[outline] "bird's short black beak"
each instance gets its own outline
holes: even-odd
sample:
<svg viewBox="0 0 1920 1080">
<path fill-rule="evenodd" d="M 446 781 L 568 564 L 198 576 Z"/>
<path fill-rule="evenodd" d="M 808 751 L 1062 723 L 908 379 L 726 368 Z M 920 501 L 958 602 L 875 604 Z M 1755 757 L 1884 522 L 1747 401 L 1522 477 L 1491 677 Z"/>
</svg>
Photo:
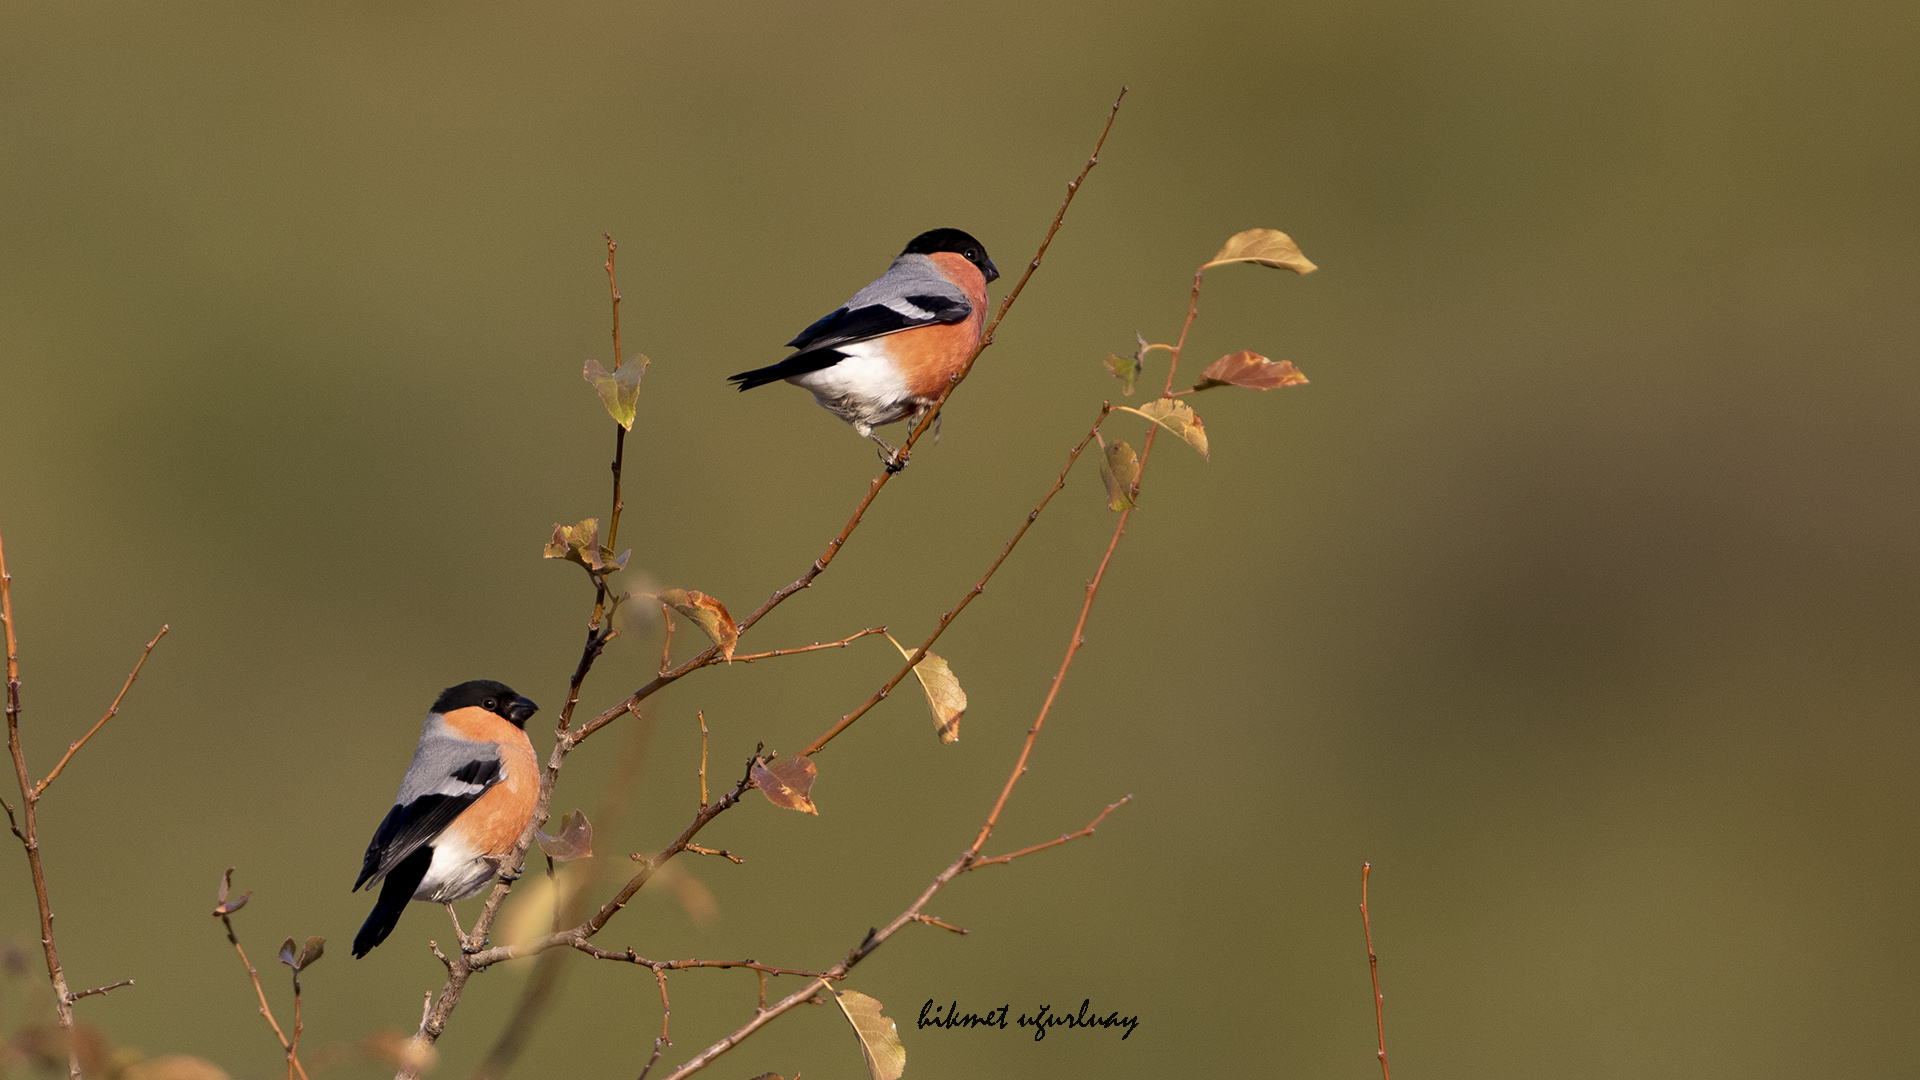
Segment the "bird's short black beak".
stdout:
<svg viewBox="0 0 1920 1080">
<path fill-rule="evenodd" d="M 987 283 L 991 283 L 1000 277 L 1000 273 L 991 259 L 985 259 L 983 269 L 984 276 Z"/>
<path fill-rule="evenodd" d="M 518 697 L 508 709 L 508 718 L 517 725 L 523 725 L 539 710 L 537 704 L 526 697 Z"/>
</svg>

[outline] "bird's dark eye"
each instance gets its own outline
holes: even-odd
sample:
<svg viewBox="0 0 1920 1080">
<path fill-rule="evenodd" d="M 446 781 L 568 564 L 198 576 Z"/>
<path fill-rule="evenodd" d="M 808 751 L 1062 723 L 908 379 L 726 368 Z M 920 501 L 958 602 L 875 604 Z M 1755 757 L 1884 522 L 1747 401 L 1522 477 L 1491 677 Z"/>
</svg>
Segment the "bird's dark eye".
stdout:
<svg viewBox="0 0 1920 1080">
<path fill-rule="evenodd" d="M 483 707 L 489 711 L 493 711 L 497 709 L 498 703 L 496 699 L 490 698 L 483 703 Z"/>
<path fill-rule="evenodd" d="M 977 261 L 979 257 L 978 251 L 973 249 L 968 249 L 965 253 L 965 257 L 972 261 Z"/>
</svg>

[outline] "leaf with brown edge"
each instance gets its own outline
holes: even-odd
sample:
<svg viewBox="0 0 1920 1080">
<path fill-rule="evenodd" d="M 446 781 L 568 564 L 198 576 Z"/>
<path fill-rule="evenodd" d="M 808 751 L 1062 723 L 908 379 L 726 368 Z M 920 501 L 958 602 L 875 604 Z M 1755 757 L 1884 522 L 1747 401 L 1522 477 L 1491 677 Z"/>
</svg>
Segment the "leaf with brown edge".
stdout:
<svg viewBox="0 0 1920 1080">
<path fill-rule="evenodd" d="M 572 526 L 555 524 L 551 540 L 543 547 L 543 557 L 566 559 L 584 567 L 590 574 L 602 575 L 623 569 L 631 554 L 630 550 L 615 556 L 611 549 L 601 546 L 598 539 L 598 518 L 587 518 Z"/>
<path fill-rule="evenodd" d="M 913 670 L 922 686 L 940 738 L 943 743 L 952 743 L 958 740 L 958 727 L 967 707 L 967 697 L 956 676 L 943 658 L 929 651 L 914 665 Z M 904 648 L 888 633 L 888 640 L 894 644 L 904 658 L 911 658 L 913 652 Z"/>
<path fill-rule="evenodd" d="M 738 635 L 736 624 L 722 603 L 713 597 L 696 590 L 669 589 L 660 594 L 659 599 L 692 621 L 716 644 L 720 646 L 723 657 L 730 663 L 737 645 Z"/>
<path fill-rule="evenodd" d="M 1234 262 L 1251 262 L 1268 267 L 1288 269 L 1303 275 L 1317 270 L 1316 265 L 1304 256 L 1297 245 L 1286 233 L 1272 229 L 1257 228 L 1243 231 L 1230 237 L 1213 259 L 1203 265 L 1201 269 Z"/>
<path fill-rule="evenodd" d="M 592 857 L 592 826 L 580 809 L 561 818 L 557 836 L 537 830 L 538 843 L 547 856 L 558 863 Z"/>
<path fill-rule="evenodd" d="M 1131 491 L 1139 476 L 1140 468 L 1136 453 L 1130 445 L 1123 440 L 1116 440 L 1106 446 L 1100 458 L 1100 472 L 1108 494 L 1108 505 L 1111 510 L 1118 511 L 1136 507 Z"/>
<path fill-rule="evenodd" d="M 625 429 L 631 430 L 635 416 L 639 383 L 646 367 L 651 362 L 642 354 L 636 354 L 624 363 L 618 364 L 615 371 L 610 373 L 595 359 L 586 360 L 582 376 L 595 389 L 611 417 Z"/>
<path fill-rule="evenodd" d="M 1129 412 L 1143 417 L 1165 428 L 1191 445 L 1205 457 L 1210 459 L 1208 439 L 1202 422 L 1189 406 L 1179 400 L 1165 397 L 1150 402 L 1138 409 L 1125 406 L 1116 406 L 1114 410 Z"/>
<path fill-rule="evenodd" d="M 1225 385 L 1261 390 L 1306 384 L 1309 380 L 1289 361 L 1276 362 L 1249 350 L 1242 350 L 1222 357 L 1207 366 L 1193 389 L 1199 391 Z"/>
<path fill-rule="evenodd" d="M 755 762 L 750 771 L 754 783 L 773 804 L 779 807 L 817 815 L 818 811 L 809 794 L 818 772 L 810 758 L 800 756 L 778 761 Z"/>
<path fill-rule="evenodd" d="M 835 999 L 858 1037 L 866 1064 L 873 1080 L 899 1080 L 904 1072 L 906 1053 L 899 1037 L 895 1021 L 882 1015 L 883 1004 L 874 998 L 856 991 L 834 991 Z"/>
</svg>

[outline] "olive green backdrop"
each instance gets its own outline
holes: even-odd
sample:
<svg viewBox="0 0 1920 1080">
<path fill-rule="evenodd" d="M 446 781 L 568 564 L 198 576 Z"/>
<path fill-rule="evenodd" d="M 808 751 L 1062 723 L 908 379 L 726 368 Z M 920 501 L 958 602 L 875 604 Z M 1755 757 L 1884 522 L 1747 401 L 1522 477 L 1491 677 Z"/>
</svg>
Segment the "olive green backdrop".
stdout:
<svg viewBox="0 0 1920 1080">
<path fill-rule="evenodd" d="M 1069 682 L 994 847 L 1057 836 L 1124 792 L 1137 796 L 1089 841 L 963 879 L 930 908 L 974 932 L 905 931 L 850 980 L 902 1019 L 912 1076 L 1372 1076 L 1374 1034 L 1356 900 L 1369 859 L 1392 1061 L 1407 1077 L 1896 1077 L 1916 1054 L 1916 825 L 1920 272 L 1920 14 L 1904 5 L 1409 3 L 834 5 L 77 4 L 8 1 L 0 17 L 0 501 L 24 653 L 27 744 L 40 770 L 103 709 L 146 637 L 172 623 L 127 708 L 42 804 L 62 950 L 77 985 L 139 979 L 81 1012 L 123 1046 L 205 1054 L 252 1078 L 284 1067 L 208 907 L 223 866 L 256 896 L 237 922 L 284 1003 L 279 938 L 323 933 L 335 949 L 307 978 L 309 1047 L 415 1025 L 445 917 L 420 906 L 368 960 L 344 950 L 369 902 L 346 891 L 439 687 L 499 677 L 548 706 L 533 727 L 544 755 L 590 599 L 576 569 L 537 557 L 551 524 L 605 512 L 609 423 L 578 371 L 609 352 L 601 231 L 620 239 L 626 347 L 652 356 L 629 449 L 631 576 L 714 592 L 741 613 L 800 572 L 840 525 L 877 465 L 870 448 L 790 386 L 735 395 L 723 376 L 765 362 L 926 227 L 967 227 L 1012 271 L 1027 260 L 1122 82 L 1133 92 L 1058 242 L 931 445 L 884 495 L 833 570 L 754 633 L 757 648 L 826 640 L 881 621 L 914 637 L 961 594 L 1039 495 L 1113 383 L 1099 358 L 1177 332 L 1191 269 L 1239 228 L 1285 228 L 1324 269 L 1307 278 L 1249 267 L 1214 272 L 1194 331 L 1191 366 L 1239 347 L 1298 362 L 1309 387 L 1200 396 L 1214 460 L 1164 443 Z M 960 743 L 938 746 L 917 693 L 895 696 L 820 756 L 817 820 L 749 800 L 702 837 L 748 860 L 694 865 L 722 912 L 706 930 L 650 888 L 604 939 L 649 953 L 826 966 L 899 909 L 972 837 L 1042 696 L 1111 523 L 1087 470 L 940 646 L 972 696 Z M 655 699 L 649 766 L 609 855 L 662 845 L 693 810 L 700 708 L 728 779 L 758 740 L 790 753 L 867 695 L 898 663 L 880 640 L 838 652 L 703 673 Z M 632 1076 L 651 1049 L 659 1000 L 645 971 L 581 960 L 519 1076 Z M 862 1076 L 855 1042 L 835 1012 L 805 1009 L 756 1036 L 709 1075 Z M 926 998 L 973 1008 L 1095 1005 L 1140 1016 L 1136 1034 L 914 1031 Z M 672 1065 L 745 1019 L 755 987 L 741 972 L 675 975 Z M 525 977 L 508 967 L 476 977 L 444 1043 L 447 1077 L 476 1063 Z M 645 680 L 655 647 L 639 632 L 612 646 L 586 692 L 597 708 Z M 595 805 L 620 742 L 590 743 L 565 773 L 555 809 Z M 31 945 L 34 916 L 22 858 L 0 850 L 0 928 Z"/>
</svg>

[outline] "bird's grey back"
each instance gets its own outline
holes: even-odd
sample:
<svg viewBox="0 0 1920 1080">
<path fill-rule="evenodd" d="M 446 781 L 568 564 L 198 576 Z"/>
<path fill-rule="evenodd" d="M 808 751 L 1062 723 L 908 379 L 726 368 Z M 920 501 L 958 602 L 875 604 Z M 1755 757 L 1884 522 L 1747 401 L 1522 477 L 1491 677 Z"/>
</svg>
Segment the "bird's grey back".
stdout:
<svg viewBox="0 0 1920 1080">
<path fill-rule="evenodd" d="M 407 804 L 425 795 L 474 796 L 497 782 L 499 754 L 494 744 L 465 738 L 452 729 L 438 713 L 429 713 L 425 721 L 421 738 L 396 798 L 396 804 Z M 480 783 L 454 777 L 454 773 L 475 762 L 493 763 L 494 768 L 478 770 Z"/>
<path fill-rule="evenodd" d="M 844 306 L 847 310 L 856 310 L 862 307 L 881 305 L 900 310 L 905 306 L 919 307 L 921 305 L 903 305 L 904 298 L 911 296 L 937 296 L 954 300 L 963 305 L 969 305 L 965 292 L 944 275 L 930 257 L 922 254 L 903 254 L 897 258 L 883 275 L 856 293 Z"/>
</svg>

